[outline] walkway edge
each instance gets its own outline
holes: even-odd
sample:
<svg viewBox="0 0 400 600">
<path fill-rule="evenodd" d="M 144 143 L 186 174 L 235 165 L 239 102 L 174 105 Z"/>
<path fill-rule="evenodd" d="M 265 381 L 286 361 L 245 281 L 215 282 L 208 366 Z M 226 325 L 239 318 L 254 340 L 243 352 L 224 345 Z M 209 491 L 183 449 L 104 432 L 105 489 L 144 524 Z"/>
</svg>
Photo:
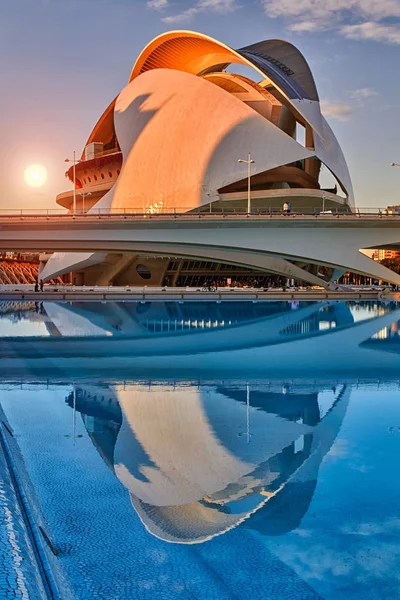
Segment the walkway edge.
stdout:
<svg viewBox="0 0 400 600">
<path fill-rule="evenodd" d="M 77 301 L 81 302 L 90 301 L 115 301 L 150 302 L 157 301 L 180 302 L 184 301 L 227 302 L 292 301 L 345 300 L 396 300 L 400 297 L 395 292 L 383 293 L 379 291 L 322 291 L 294 292 L 232 291 L 228 290 L 213 292 L 188 291 L 183 288 L 178 291 L 174 290 L 162 291 L 164 290 L 132 291 L 127 292 L 110 290 L 106 291 L 63 290 L 55 291 L 46 289 L 42 292 L 16 290 L 10 291 L 0 290 L 0 301 L 31 301 L 40 302 L 44 301 L 59 302 Z"/>
<path fill-rule="evenodd" d="M 66 600 L 66 595 L 61 596 L 56 580 L 54 569 L 55 565 L 50 564 L 48 552 L 46 548 L 40 533 L 40 527 L 37 523 L 37 515 L 41 508 L 32 509 L 32 501 L 29 497 L 29 492 L 27 493 L 26 487 L 32 486 L 28 473 L 26 471 L 25 465 L 21 451 L 13 435 L 12 429 L 1 406 L 0 407 L 0 449 L 3 450 L 5 460 L 15 491 L 17 497 L 17 501 L 24 521 L 26 530 L 34 552 L 41 579 L 49 599 L 54 600 Z M 67 595 L 72 598 L 71 594 Z"/>
</svg>

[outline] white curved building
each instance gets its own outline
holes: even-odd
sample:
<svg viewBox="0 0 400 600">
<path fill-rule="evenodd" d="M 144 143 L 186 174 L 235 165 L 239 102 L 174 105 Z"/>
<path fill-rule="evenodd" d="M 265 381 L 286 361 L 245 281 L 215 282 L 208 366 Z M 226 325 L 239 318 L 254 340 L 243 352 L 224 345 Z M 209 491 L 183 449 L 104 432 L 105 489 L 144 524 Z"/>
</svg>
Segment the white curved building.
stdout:
<svg viewBox="0 0 400 600">
<path fill-rule="evenodd" d="M 297 212 L 350 211 L 354 203 L 351 179 L 342 151 L 320 108 L 318 93 L 310 68 L 301 53 L 289 43 L 278 40 L 264 41 L 236 51 L 205 35 L 188 31 L 173 31 L 157 37 L 142 51 L 135 64 L 128 83 L 102 115 L 88 139 L 75 173 L 77 212 L 120 212 L 152 214 L 160 212 L 248 212 L 248 188 L 247 167 L 237 160 L 251 158 L 251 212 L 280 211 L 286 201 Z M 145 277 L 150 284 L 177 284 L 184 256 L 148 256 L 98 253 L 55 255 L 49 261 L 41 274 L 44 280 L 73 271 L 75 283 L 122 284 L 142 283 Z M 329 170 L 336 182 L 332 189 L 321 189 L 321 166 Z M 57 196 L 57 203 L 72 211 L 73 192 L 66 192 Z M 175 271 L 170 273 L 171 258 L 182 261 Z M 254 79 L 243 75 L 244 67 L 252 69 Z M 223 265 L 222 272 L 229 276 L 229 265 Z M 73 181 L 73 167 L 66 174 Z M 201 268 L 197 263 L 192 270 L 198 273 Z"/>
</svg>

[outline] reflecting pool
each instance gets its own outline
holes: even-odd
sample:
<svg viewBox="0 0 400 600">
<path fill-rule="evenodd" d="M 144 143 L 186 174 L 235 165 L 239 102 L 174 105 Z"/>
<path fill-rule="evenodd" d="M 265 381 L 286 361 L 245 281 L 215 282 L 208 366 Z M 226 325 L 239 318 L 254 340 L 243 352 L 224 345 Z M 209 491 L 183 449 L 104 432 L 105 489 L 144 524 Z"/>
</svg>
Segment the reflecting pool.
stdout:
<svg viewBox="0 0 400 600">
<path fill-rule="evenodd" d="M 63 598 L 140 599 L 343 599 L 400 599 L 400 484 L 398 464 L 400 452 L 400 306 L 391 302 L 226 302 L 0 303 L 0 408 L 2 444 L 11 457 L 18 481 L 39 532 L 38 539 L 52 575 L 54 587 Z M 19 593 L 32 584 L 32 575 L 19 566 Z M 10 543 L 9 530 L 0 524 L 0 542 Z M 47 597 L 37 584 L 37 598 Z M 24 565 L 22 536 L 19 557 Z"/>
</svg>

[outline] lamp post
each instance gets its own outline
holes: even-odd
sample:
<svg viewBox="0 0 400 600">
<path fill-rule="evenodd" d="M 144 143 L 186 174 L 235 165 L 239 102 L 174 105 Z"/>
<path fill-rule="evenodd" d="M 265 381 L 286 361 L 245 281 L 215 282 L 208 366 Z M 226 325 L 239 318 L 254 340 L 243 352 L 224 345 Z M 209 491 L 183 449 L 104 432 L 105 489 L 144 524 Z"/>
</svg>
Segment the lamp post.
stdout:
<svg viewBox="0 0 400 600">
<path fill-rule="evenodd" d="M 86 192 L 81 192 L 78 194 L 82 196 L 82 214 L 85 214 L 85 207 L 84 203 L 85 201 L 85 197 L 92 195 L 91 192 L 85 193 Z"/>
<path fill-rule="evenodd" d="M 72 425 L 73 431 L 73 443 L 75 447 L 76 439 L 76 390 L 74 386 L 73 391 L 73 427 Z"/>
<path fill-rule="evenodd" d="M 77 152 L 73 151 L 73 159 L 66 158 L 64 162 L 72 162 L 73 164 L 73 214 L 75 217 L 76 211 L 76 164 L 77 164 L 83 161 L 76 159 L 76 153 Z"/>
<path fill-rule="evenodd" d="M 239 159 L 238 162 L 240 163 L 244 163 L 248 165 L 248 194 L 247 211 L 248 215 L 251 211 L 251 164 L 255 164 L 255 161 L 251 159 L 251 154 L 249 151 L 248 155 L 248 159 L 247 160 L 243 159 Z"/>
<path fill-rule="evenodd" d="M 247 439 L 247 443 L 251 442 L 250 441 L 250 388 L 248 382 L 246 385 L 246 425 Z"/>
</svg>

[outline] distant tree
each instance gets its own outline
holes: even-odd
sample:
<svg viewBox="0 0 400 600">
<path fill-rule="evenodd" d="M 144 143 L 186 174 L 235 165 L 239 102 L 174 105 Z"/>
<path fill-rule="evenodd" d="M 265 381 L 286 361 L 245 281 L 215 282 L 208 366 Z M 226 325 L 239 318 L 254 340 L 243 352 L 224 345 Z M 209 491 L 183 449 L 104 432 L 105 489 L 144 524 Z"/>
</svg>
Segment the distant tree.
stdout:
<svg viewBox="0 0 400 600">
<path fill-rule="evenodd" d="M 400 258 L 387 258 L 380 261 L 382 265 L 395 272 L 400 275 Z"/>
</svg>

